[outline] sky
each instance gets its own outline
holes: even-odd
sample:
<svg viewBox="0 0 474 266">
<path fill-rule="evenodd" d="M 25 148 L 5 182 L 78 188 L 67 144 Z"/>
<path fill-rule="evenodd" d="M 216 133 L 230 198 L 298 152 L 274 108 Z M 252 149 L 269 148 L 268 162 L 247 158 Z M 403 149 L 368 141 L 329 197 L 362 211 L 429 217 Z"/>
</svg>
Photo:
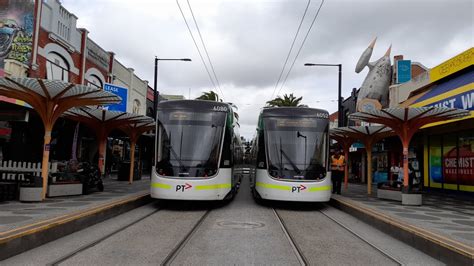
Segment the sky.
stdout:
<svg viewBox="0 0 474 266">
<path fill-rule="evenodd" d="M 301 103 L 316 108 L 326 109 L 331 113 L 337 110 L 338 67 L 305 67 L 303 63 L 319 63 L 342 64 L 342 95 L 347 98 L 353 88 L 359 88 L 369 69 L 356 74 L 354 69 L 359 57 L 373 39 L 378 38 L 370 61 L 374 61 L 384 55 L 388 47 L 392 44 L 391 57 L 398 55 L 431 68 L 473 46 L 474 26 L 474 4 L 473 0 L 325 0 L 322 5 L 321 0 L 190 0 L 178 0 L 184 15 L 213 79 L 214 86 L 205 68 L 175 0 L 62 0 L 63 6 L 78 17 L 77 27 L 88 29 L 90 38 L 107 51 L 113 51 L 117 59 L 126 66 L 134 68 L 137 76 L 153 85 L 154 57 L 165 58 L 191 58 L 193 62 L 169 61 L 159 61 L 158 90 L 163 94 L 177 94 L 193 99 L 212 89 L 226 101 L 234 103 L 238 108 L 241 135 L 248 139 L 254 135 L 259 112 L 266 102 L 279 95 L 292 93 L 303 98 Z M 301 46 L 300 52 L 286 81 L 276 85 L 307 5 L 308 8 L 283 75 L 283 81 Z M 189 7 L 190 5 L 218 80 L 215 80 L 200 39 Z M 320 6 L 320 11 L 303 45 L 303 40 Z"/>
</svg>

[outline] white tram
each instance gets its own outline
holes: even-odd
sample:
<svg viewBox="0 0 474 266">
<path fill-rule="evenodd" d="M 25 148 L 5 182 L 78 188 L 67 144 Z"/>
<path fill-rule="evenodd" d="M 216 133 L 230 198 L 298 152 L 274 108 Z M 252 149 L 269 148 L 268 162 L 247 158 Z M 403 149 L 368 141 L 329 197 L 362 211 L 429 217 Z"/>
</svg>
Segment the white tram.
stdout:
<svg viewBox="0 0 474 266">
<path fill-rule="evenodd" d="M 216 200 L 231 199 L 237 191 L 241 176 L 234 168 L 240 166 L 243 154 L 240 137 L 237 131 L 239 126 L 235 119 L 231 105 L 226 103 L 198 100 L 179 100 L 173 101 L 160 102 L 157 112 L 156 145 L 155 156 L 156 160 L 151 175 L 151 197 L 159 199 L 188 200 Z"/>
<path fill-rule="evenodd" d="M 264 108 L 260 114 L 258 122 L 257 132 L 252 144 L 252 156 L 255 168 L 250 178 L 250 185 L 254 198 L 283 201 L 326 202 L 330 200 L 332 188 L 331 175 L 329 168 L 329 114 L 325 110 L 302 107 L 276 107 L 274 108 Z"/>
</svg>

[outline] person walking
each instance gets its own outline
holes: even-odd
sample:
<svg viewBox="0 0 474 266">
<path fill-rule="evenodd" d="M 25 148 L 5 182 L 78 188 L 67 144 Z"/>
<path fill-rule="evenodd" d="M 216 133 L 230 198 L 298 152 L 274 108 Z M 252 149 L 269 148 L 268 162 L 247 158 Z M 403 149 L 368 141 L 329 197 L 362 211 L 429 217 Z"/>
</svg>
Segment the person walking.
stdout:
<svg viewBox="0 0 474 266">
<path fill-rule="evenodd" d="M 343 155 L 341 155 L 341 151 L 338 149 L 336 149 L 335 154 L 331 156 L 331 177 L 333 185 L 332 193 L 342 194 L 341 193 L 341 186 L 342 180 L 344 173 L 345 159 Z"/>
</svg>

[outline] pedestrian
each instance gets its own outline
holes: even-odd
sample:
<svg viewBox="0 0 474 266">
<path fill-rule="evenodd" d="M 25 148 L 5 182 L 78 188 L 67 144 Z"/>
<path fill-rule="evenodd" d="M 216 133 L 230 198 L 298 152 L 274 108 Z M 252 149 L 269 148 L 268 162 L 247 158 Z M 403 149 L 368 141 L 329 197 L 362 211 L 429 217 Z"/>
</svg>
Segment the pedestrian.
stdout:
<svg viewBox="0 0 474 266">
<path fill-rule="evenodd" d="M 331 158 L 331 177 L 333 185 L 332 193 L 342 194 L 341 193 L 341 184 L 344 173 L 345 159 L 343 155 L 341 155 L 341 153 L 339 149 L 335 149 L 335 153 Z"/>
</svg>

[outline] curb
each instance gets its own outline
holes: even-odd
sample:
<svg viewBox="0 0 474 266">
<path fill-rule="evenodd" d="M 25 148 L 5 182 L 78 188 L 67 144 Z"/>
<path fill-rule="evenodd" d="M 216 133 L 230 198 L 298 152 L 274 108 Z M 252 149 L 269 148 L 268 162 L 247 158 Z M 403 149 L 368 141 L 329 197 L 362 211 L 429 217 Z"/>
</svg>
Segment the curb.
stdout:
<svg viewBox="0 0 474 266">
<path fill-rule="evenodd" d="M 352 200 L 341 197 L 333 197 L 330 201 L 331 205 L 357 218 L 403 242 L 449 265 L 473 265 L 474 259 L 474 248 L 465 244 L 413 225 L 359 204 Z"/>
<path fill-rule="evenodd" d="M 45 220 L 8 231 L 0 233 L 0 261 L 34 248 L 57 239 L 116 216 L 151 202 L 151 199 L 148 192 L 110 202 L 88 209 L 79 211 Z"/>
</svg>

